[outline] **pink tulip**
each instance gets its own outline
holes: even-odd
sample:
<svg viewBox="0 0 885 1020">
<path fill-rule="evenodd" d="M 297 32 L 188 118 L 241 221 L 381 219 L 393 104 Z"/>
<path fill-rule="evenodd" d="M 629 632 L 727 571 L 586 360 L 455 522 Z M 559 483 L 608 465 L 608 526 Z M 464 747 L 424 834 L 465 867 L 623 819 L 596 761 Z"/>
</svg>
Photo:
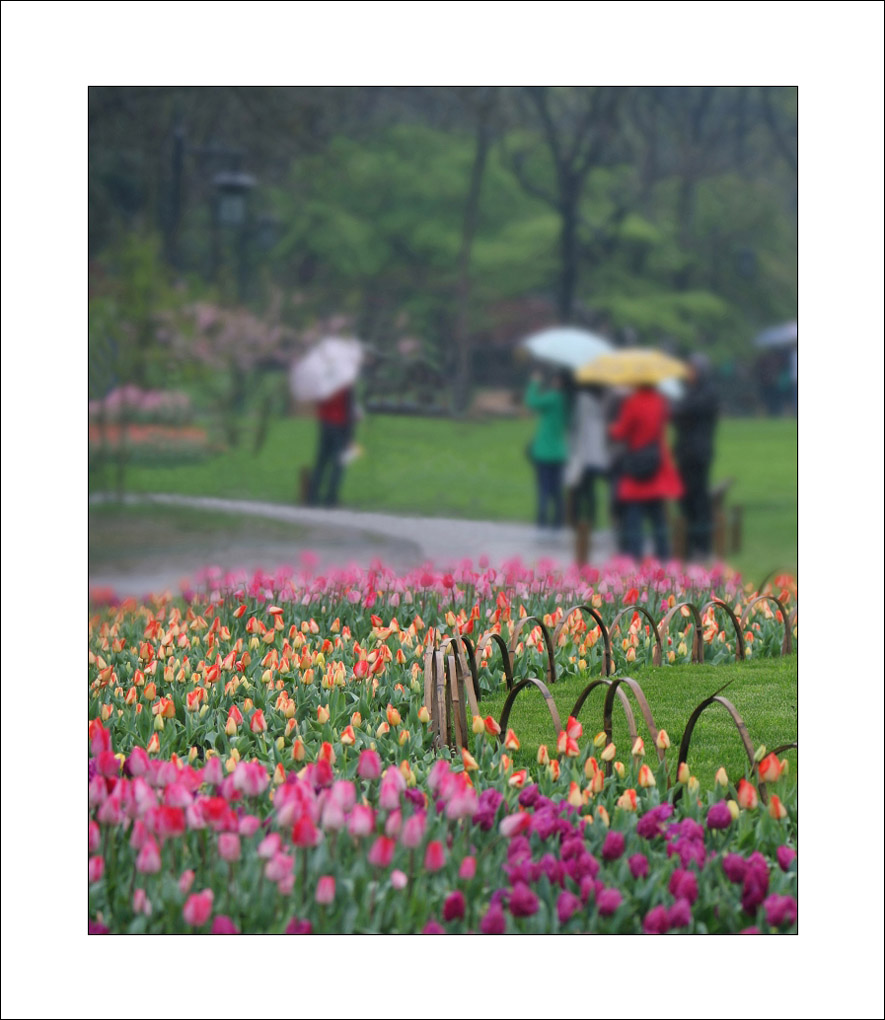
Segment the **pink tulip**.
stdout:
<svg viewBox="0 0 885 1020">
<path fill-rule="evenodd" d="M 218 838 L 218 852 L 220 857 L 227 862 L 233 862 L 239 860 L 241 855 L 241 847 L 239 835 L 232 833 L 221 833 Z"/>
<path fill-rule="evenodd" d="M 148 836 L 141 848 L 136 859 L 136 869 L 139 873 L 146 874 L 152 874 L 159 873 L 161 869 L 161 859 L 159 847 L 154 839 Z"/>
<path fill-rule="evenodd" d="M 443 845 L 440 841 L 430 841 L 427 846 L 425 854 L 424 865 L 425 870 L 432 872 L 437 871 L 443 868 L 445 864 L 445 851 Z"/>
<path fill-rule="evenodd" d="M 507 816 L 499 823 L 499 833 L 505 838 L 509 838 L 526 830 L 531 824 L 531 815 L 527 812 L 518 812 Z"/>
<path fill-rule="evenodd" d="M 375 823 L 375 817 L 373 809 L 365 805 L 356 805 L 353 809 L 348 819 L 347 826 L 349 833 L 356 838 L 360 838 L 368 835 L 374 831 Z"/>
<path fill-rule="evenodd" d="M 103 750 L 96 756 L 96 764 L 99 774 L 106 777 L 115 777 L 119 775 L 120 771 L 120 761 L 111 750 Z"/>
<path fill-rule="evenodd" d="M 98 855 L 94 855 L 89 858 L 88 865 L 88 875 L 90 884 L 100 881 L 104 873 L 104 860 L 102 856 Z"/>
<path fill-rule="evenodd" d="M 335 877 L 326 875 L 320 877 L 318 881 L 315 895 L 315 899 L 318 904 L 325 905 L 329 905 L 334 901 L 335 895 Z"/>
<path fill-rule="evenodd" d="M 284 853 L 278 853 L 265 865 L 265 876 L 271 881 L 277 882 L 283 879 L 288 875 L 292 873 L 294 865 L 294 858 Z"/>
<path fill-rule="evenodd" d="M 245 815 L 238 821 L 238 830 L 239 834 L 248 839 L 257 832 L 261 825 L 261 821 L 256 815 Z"/>
<path fill-rule="evenodd" d="M 150 761 L 149 757 L 143 748 L 137 746 L 132 749 L 128 758 L 128 767 L 129 771 L 133 777 L 138 777 L 143 776 L 149 767 Z"/>
<path fill-rule="evenodd" d="M 379 778 L 381 774 L 381 760 L 379 754 L 375 751 L 367 749 L 360 752 L 357 773 L 360 778 L 368 780 L 375 780 Z"/>
<path fill-rule="evenodd" d="M 220 757 L 214 756 L 208 759 L 203 769 L 203 780 L 206 784 L 213 785 L 220 785 L 225 778 L 223 766 Z"/>
<path fill-rule="evenodd" d="M 395 839 L 398 835 L 402 826 L 402 812 L 398 809 L 391 812 L 385 823 L 385 835 Z"/>
<path fill-rule="evenodd" d="M 392 861 L 396 845 L 393 839 L 385 836 L 378 836 L 369 851 L 368 858 L 369 863 L 378 868 L 387 868 Z"/>
<path fill-rule="evenodd" d="M 211 889 L 206 889 L 199 893 L 195 893 L 190 895 L 184 905 L 182 912 L 183 917 L 186 923 L 194 927 L 199 927 L 207 922 L 211 914 L 214 896 Z"/>
<path fill-rule="evenodd" d="M 95 821 L 89 821 L 89 852 L 93 853 L 100 847 L 100 829 L 98 825 Z"/>
<path fill-rule="evenodd" d="M 269 860 L 280 851 L 281 843 L 281 836 L 276 832 L 270 832 L 259 844 L 257 850 L 257 855 L 260 859 Z"/>
<path fill-rule="evenodd" d="M 142 913 L 146 916 L 150 916 L 152 912 L 152 905 L 150 899 L 148 898 L 144 889 L 138 888 L 134 890 L 132 904 L 134 913 Z"/>
<path fill-rule="evenodd" d="M 346 820 L 345 811 L 339 803 L 332 797 L 327 797 L 323 805 L 321 817 L 321 825 L 324 830 L 333 831 L 339 831 L 344 827 Z"/>
<path fill-rule="evenodd" d="M 237 765 L 233 775 L 235 789 L 247 796 L 257 796 L 269 786 L 269 779 L 266 769 L 258 762 L 245 762 L 241 761 Z"/>
<path fill-rule="evenodd" d="M 195 878 L 195 872 L 190 869 L 186 869 L 181 875 L 178 882 L 178 885 L 181 892 L 186 895 L 192 886 Z"/>
<path fill-rule="evenodd" d="M 411 849 L 418 847 L 423 841 L 426 829 L 427 819 L 425 812 L 417 812 L 409 817 L 403 827 L 401 835 L 401 842 L 404 847 Z"/>
<path fill-rule="evenodd" d="M 462 861 L 460 866 L 458 875 L 461 880 L 468 881 L 474 878 L 476 871 L 476 859 L 472 856 L 466 856 Z"/>
<path fill-rule="evenodd" d="M 193 797 L 184 784 L 180 782 L 173 782 L 166 787 L 164 794 L 164 803 L 170 807 L 187 808 L 193 801 Z"/>
<path fill-rule="evenodd" d="M 406 874 L 398 869 L 392 871 L 390 878 L 392 887 L 397 890 L 402 890 L 408 884 L 408 880 Z"/>
</svg>

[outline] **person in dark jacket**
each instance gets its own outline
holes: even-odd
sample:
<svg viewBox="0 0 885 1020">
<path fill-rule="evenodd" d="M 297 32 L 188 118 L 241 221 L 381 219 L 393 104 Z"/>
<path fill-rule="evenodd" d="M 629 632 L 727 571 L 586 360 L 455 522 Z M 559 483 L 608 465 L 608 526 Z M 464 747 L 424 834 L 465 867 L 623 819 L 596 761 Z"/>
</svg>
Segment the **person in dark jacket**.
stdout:
<svg viewBox="0 0 885 1020">
<path fill-rule="evenodd" d="M 688 360 L 692 372 L 684 396 L 673 408 L 672 417 L 676 432 L 674 451 L 685 492 L 681 504 L 686 524 L 686 556 L 688 560 L 707 560 L 712 554 L 713 521 L 710 494 L 710 473 L 714 452 L 714 436 L 719 410 L 719 398 L 712 375 L 712 368 L 708 358 L 700 353 L 694 353 Z"/>
<path fill-rule="evenodd" d="M 345 387 L 317 404 L 316 412 L 319 425 L 319 438 L 316 459 L 310 481 L 307 501 L 310 506 L 323 505 L 329 507 L 337 505 L 339 488 L 344 466 L 343 457 L 353 436 L 355 421 L 354 393 L 352 387 Z"/>
</svg>

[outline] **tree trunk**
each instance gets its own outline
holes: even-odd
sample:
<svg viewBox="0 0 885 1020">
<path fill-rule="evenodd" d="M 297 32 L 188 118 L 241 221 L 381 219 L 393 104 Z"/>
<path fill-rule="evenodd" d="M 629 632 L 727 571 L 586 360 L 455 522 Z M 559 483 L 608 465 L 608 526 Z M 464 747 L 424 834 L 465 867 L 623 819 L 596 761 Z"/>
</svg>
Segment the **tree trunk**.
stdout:
<svg viewBox="0 0 885 1020">
<path fill-rule="evenodd" d="M 472 245 L 477 225 L 481 187 L 492 135 L 490 123 L 491 102 L 487 101 L 479 107 L 476 140 L 476 146 L 463 222 L 461 246 L 458 259 L 457 310 L 455 328 L 456 362 L 453 399 L 452 403 L 455 414 L 462 415 L 468 406 L 471 393 L 471 343 L 469 305 L 470 299 L 470 264 Z"/>
<path fill-rule="evenodd" d="M 579 258 L 577 229 L 578 225 L 578 195 L 576 190 L 571 188 L 564 194 L 560 207 L 561 222 L 560 237 L 560 247 L 561 267 L 557 303 L 559 318 L 562 323 L 573 322 Z"/>
</svg>

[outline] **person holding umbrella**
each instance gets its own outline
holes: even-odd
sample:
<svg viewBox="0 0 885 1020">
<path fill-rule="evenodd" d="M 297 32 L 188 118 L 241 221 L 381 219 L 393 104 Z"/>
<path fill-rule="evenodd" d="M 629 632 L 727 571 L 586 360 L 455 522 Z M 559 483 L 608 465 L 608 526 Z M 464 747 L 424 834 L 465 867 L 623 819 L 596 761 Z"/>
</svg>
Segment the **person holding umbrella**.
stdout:
<svg viewBox="0 0 885 1020">
<path fill-rule="evenodd" d="M 298 400 L 315 402 L 319 430 L 316 457 L 307 490 L 307 504 L 313 506 L 336 506 L 343 470 L 351 443 L 357 418 L 354 388 L 364 357 L 363 345 L 355 339 L 327 337 L 309 351 L 307 355 L 293 366 L 290 381 L 293 394 Z"/>
<path fill-rule="evenodd" d="M 647 519 L 651 528 L 656 558 L 664 561 L 670 554 L 665 505 L 667 499 L 679 499 L 683 493 L 683 485 L 666 444 L 666 429 L 669 413 L 667 400 L 656 386 L 665 379 L 685 377 L 689 372 L 682 362 L 654 350 L 632 348 L 600 357 L 577 372 L 578 383 L 597 383 L 630 387 L 632 391 L 622 404 L 618 417 L 609 427 L 609 438 L 624 443 L 626 449 L 621 459 L 617 484 L 617 497 L 623 508 L 624 552 L 639 560 L 643 551 L 643 519 Z"/>
</svg>

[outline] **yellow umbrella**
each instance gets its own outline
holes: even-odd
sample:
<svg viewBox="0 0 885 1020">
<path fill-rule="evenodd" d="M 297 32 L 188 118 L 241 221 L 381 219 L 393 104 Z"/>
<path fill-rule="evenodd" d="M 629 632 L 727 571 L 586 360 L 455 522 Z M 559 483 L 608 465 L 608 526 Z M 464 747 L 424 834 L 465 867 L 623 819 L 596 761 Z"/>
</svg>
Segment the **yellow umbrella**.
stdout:
<svg viewBox="0 0 885 1020">
<path fill-rule="evenodd" d="M 578 369 L 575 373 L 577 383 L 594 383 L 613 386 L 624 386 L 653 385 L 672 378 L 686 378 L 689 373 L 688 366 L 681 361 L 658 350 L 646 348 L 630 348 L 613 351 L 602 355 Z"/>
</svg>

